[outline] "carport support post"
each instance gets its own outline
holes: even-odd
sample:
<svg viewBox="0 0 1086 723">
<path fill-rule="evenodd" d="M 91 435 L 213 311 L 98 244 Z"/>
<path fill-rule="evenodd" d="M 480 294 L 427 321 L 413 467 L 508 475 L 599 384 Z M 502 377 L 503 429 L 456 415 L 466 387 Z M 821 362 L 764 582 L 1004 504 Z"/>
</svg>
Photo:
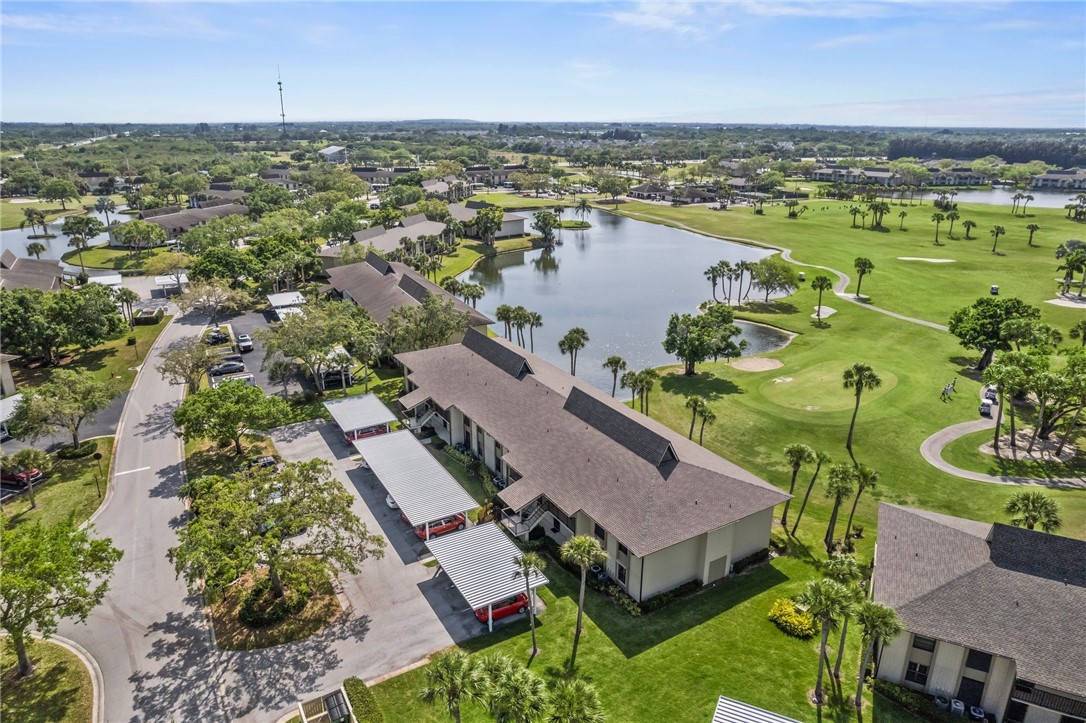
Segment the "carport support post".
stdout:
<svg viewBox="0 0 1086 723">
<path fill-rule="evenodd" d="M 425 538 L 428 542 L 429 538 L 429 535 L 430 531 L 429 526 L 429 522 L 428 522 L 426 523 L 425 524 Z"/>
<path fill-rule="evenodd" d="M 488 632 L 493 632 L 493 602 L 488 603 Z"/>
</svg>

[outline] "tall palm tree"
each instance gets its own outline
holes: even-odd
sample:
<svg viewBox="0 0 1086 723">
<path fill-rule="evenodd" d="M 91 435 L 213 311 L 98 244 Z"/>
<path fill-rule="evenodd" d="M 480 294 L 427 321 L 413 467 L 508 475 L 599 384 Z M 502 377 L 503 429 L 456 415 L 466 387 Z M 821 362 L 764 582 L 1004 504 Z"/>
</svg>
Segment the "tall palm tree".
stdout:
<svg viewBox="0 0 1086 723">
<path fill-rule="evenodd" d="M 41 227 L 43 236 L 48 236 L 48 229 L 46 221 L 46 216 L 44 212 L 35 208 L 23 208 L 24 219 L 20 221 L 19 228 L 22 230 L 29 226 L 32 234 L 36 227 Z"/>
<path fill-rule="evenodd" d="M 524 329 L 529 325 L 529 313 L 525 307 L 518 305 L 512 310 L 510 323 L 516 331 L 517 339 L 517 343 L 523 347 L 526 345 L 524 335 Z"/>
<path fill-rule="evenodd" d="M 706 425 L 712 425 L 717 420 L 717 416 L 713 410 L 707 406 L 704 406 L 698 410 L 698 415 L 701 421 L 699 435 L 699 445 L 703 445 L 703 438 Z"/>
<path fill-rule="evenodd" d="M 637 398 L 639 391 L 639 381 L 637 372 L 631 371 L 626 371 L 621 376 L 619 382 L 620 388 L 631 390 L 631 406 L 636 404 Z"/>
<path fill-rule="evenodd" d="M 824 702 L 823 691 L 823 680 L 829 631 L 836 626 L 837 622 L 852 599 L 851 594 L 843 585 L 831 579 L 809 581 L 806 588 L 796 599 L 821 626 L 821 637 L 818 660 L 818 672 L 814 696 L 816 704 L 820 705 Z"/>
<path fill-rule="evenodd" d="M 726 260 L 722 260 L 716 264 L 718 278 L 721 280 L 721 287 L 723 293 L 723 281 L 728 280 L 728 290 L 725 296 L 725 301 L 730 302 L 732 290 L 732 284 L 735 279 L 734 272 L 735 270 L 732 264 Z"/>
<path fill-rule="evenodd" d="M 638 372 L 639 390 L 641 401 L 641 411 L 648 416 L 650 416 L 650 394 L 660 376 L 655 370 L 650 368 Z"/>
<path fill-rule="evenodd" d="M 538 312 L 530 311 L 532 312 L 528 312 L 528 324 L 530 347 L 530 351 L 534 353 L 534 329 L 543 327 L 543 316 Z M 477 285 L 481 289 L 481 285 Z"/>
<path fill-rule="evenodd" d="M 824 292 L 832 290 L 833 284 L 830 278 L 824 275 L 820 275 L 815 277 L 812 282 L 812 289 L 818 292 L 818 304 L 816 308 L 816 323 L 821 324 L 821 320 L 822 300 Z"/>
<path fill-rule="evenodd" d="M 846 464 L 835 464 L 830 468 L 825 496 L 833 500 L 833 506 L 824 541 L 827 553 L 831 553 L 834 547 L 834 538 L 837 519 L 842 502 L 854 494 L 855 468 Z"/>
<path fill-rule="evenodd" d="M 1062 526 L 1062 520 L 1057 502 L 1042 491 L 1032 491 L 1024 490 L 1016 493 L 1008 500 L 1004 507 L 1006 513 L 1012 515 L 1011 524 L 1017 527 L 1025 527 L 1031 530 L 1038 526 L 1046 533 L 1056 532 Z"/>
<path fill-rule="evenodd" d="M 1024 197 L 1025 194 L 1018 192 L 1012 198 L 1013 202 L 1012 207 L 1012 214 L 1016 215 L 1017 213 L 1019 204 Z"/>
<path fill-rule="evenodd" d="M 611 371 L 613 376 L 612 397 L 615 397 L 620 373 L 627 369 L 627 362 L 621 356 L 615 355 L 611 355 L 603 362 L 602 367 Z"/>
<path fill-rule="evenodd" d="M 607 719 L 597 691 L 593 685 L 580 678 L 558 680 L 550 694 L 550 713 L 546 719 L 548 723 L 603 723 Z"/>
<path fill-rule="evenodd" d="M 1030 194 L 1023 194 L 1023 202 L 1020 209 L 1024 216 L 1026 207 L 1030 201 L 1032 201 L 1036 198 Z"/>
<path fill-rule="evenodd" d="M 586 199 L 582 197 L 578 201 L 575 208 L 576 213 L 580 216 L 582 221 L 584 221 L 587 215 L 591 213 L 592 208 L 590 202 Z"/>
<path fill-rule="evenodd" d="M 580 327 L 575 327 L 570 330 L 559 340 L 558 345 L 560 352 L 564 355 L 568 354 L 570 356 L 571 370 L 571 375 L 576 375 L 576 364 L 578 352 L 585 347 L 590 340 L 589 336 L 586 330 Z"/>
<path fill-rule="evenodd" d="M 495 317 L 497 321 L 502 322 L 505 326 L 504 336 L 509 340 L 512 341 L 512 316 L 514 308 L 510 305 L 506 304 L 500 304 L 495 311 Z"/>
<path fill-rule="evenodd" d="M 855 403 L 846 443 L 846 447 L 851 458 L 852 454 L 852 446 L 855 424 L 862 396 L 865 390 L 878 388 L 881 384 L 881 380 L 870 366 L 864 363 L 855 363 L 843 372 L 843 388 L 854 390 L 855 398 Z"/>
<path fill-rule="evenodd" d="M 139 294 L 131 289 L 122 287 L 115 290 L 113 294 L 114 301 L 127 311 L 127 317 L 130 327 L 134 326 L 133 308 L 133 304 L 141 300 Z"/>
<path fill-rule="evenodd" d="M 856 617 L 862 629 L 862 647 L 863 653 L 859 670 L 857 688 L 854 703 L 857 708 L 862 707 L 863 687 L 867 667 L 874 649 L 876 641 L 888 642 L 902 633 L 904 629 L 896 614 L 891 608 L 869 600 L 864 600 L 860 605 L 856 613 Z"/>
<path fill-rule="evenodd" d="M 36 241 L 34 241 L 27 244 L 26 249 L 27 254 L 34 255 L 36 259 L 40 259 L 40 254 L 48 250 L 45 245 Z"/>
<path fill-rule="evenodd" d="M 719 271 L 718 267 L 715 263 L 703 272 L 706 279 L 710 281 L 712 289 L 712 297 L 714 301 L 717 301 L 717 297 L 716 292 L 719 279 L 718 272 Z"/>
<path fill-rule="evenodd" d="M 1026 227 L 1029 232 L 1028 242 L 1028 246 L 1033 247 L 1033 238 L 1036 231 L 1040 229 L 1039 225 L 1035 223 L 1029 223 Z"/>
<path fill-rule="evenodd" d="M 934 241 L 935 245 L 939 245 L 939 231 L 940 225 L 946 218 L 944 214 L 940 212 L 937 212 L 932 215 L 931 219 L 936 225 L 935 233 L 935 237 Z"/>
<path fill-rule="evenodd" d="M 436 656 L 425 669 L 426 683 L 419 697 L 428 704 L 444 703 L 447 710 L 457 723 L 461 721 L 461 705 L 466 700 L 480 696 L 484 685 L 484 680 L 479 669 L 465 652 L 457 647 Z"/>
<path fill-rule="evenodd" d="M 833 677 L 840 680 L 840 672 L 847 635 L 849 617 L 856 612 L 858 605 L 863 598 L 862 592 L 857 586 L 864 576 L 863 571 L 853 555 L 849 554 L 840 554 L 831 556 L 823 565 L 823 572 L 825 576 L 845 586 L 853 595 L 853 599 L 843 612 L 838 648 L 833 671 Z"/>
<path fill-rule="evenodd" d="M 899 230 L 903 231 L 903 227 L 904 221 L 908 214 L 906 210 L 901 210 L 898 215 L 900 219 Z"/>
<path fill-rule="evenodd" d="M 515 571 L 514 578 L 523 577 L 525 584 L 525 593 L 529 602 L 528 607 L 532 639 L 532 656 L 534 657 L 538 652 L 536 637 L 534 594 L 531 583 L 532 579 L 542 574 L 546 567 L 546 560 L 537 553 L 530 551 L 514 558 Z"/>
<path fill-rule="evenodd" d="M 858 277 L 856 295 L 856 299 L 861 297 L 860 291 L 863 279 L 867 274 L 872 273 L 875 267 L 872 261 L 865 257 L 857 257 L 854 261 L 854 267 L 858 273 Z"/>
<path fill-rule="evenodd" d="M 783 451 L 784 456 L 792 470 L 790 482 L 789 495 L 794 495 L 797 476 L 803 464 L 816 461 L 816 455 L 813 449 L 807 445 L 799 443 L 793 443 L 786 446 Z M 785 502 L 780 524 L 787 530 L 787 519 L 791 498 Z"/>
<path fill-rule="evenodd" d="M 821 452 L 816 452 L 816 468 L 810 479 L 795 522 L 789 534 L 794 537 L 806 508 L 810 496 L 817 479 L 820 471 L 823 466 L 831 461 L 829 456 Z"/>
<path fill-rule="evenodd" d="M 1001 235 L 1005 234 L 1005 227 L 998 225 L 992 228 L 990 232 L 993 238 L 993 246 L 990 253 L 996 253 L 998 239 Z"/>
<path fill-rule="evenodd" d="M 857 216 L 861 214 L 861 209 L 857 206 L 853 206 L 849 208 L 849 212 L 852 217 L 852 228 L 856 228 L 856 220 Z"/>
<path fill-rule="evenodd" d="M 685 404 L 686 408 L 692 411 L 691 422 L 688 435 L 688 439 L 692 440 L 693 433 L 697 419 L 699 410 L 707 404 L 707 400 L 703 397 L 699 395 L 691 395 L 686 398 Z"/>
<path fill-rule="evenodd" d="M 110 225 L 109 214 L 116 211 L 116 204 L 112 199 L 107 196 L 99 196 L 96 200 L 94 208 L 99 213 L 103 213 L 105 216 L 105 224 L 107 227 Z"/>
<path fill-rule="evenodd" d="M 569 668 L 571 672 L 575 669 L 575 661 L 581 633 L 587 575 L 588 569 L 593 565 L 602 563 L 607 560 L 607 555 L 601 547 L 600 542 L 596 537 L 587 535 L 578 535 L 572 537 L 562 544 L 560 548 L 561 559 L 565 562 L 580 567 L 581 573 L 577 616 L 574 641 Z"/>
<path fill-rule="evenodd" d="M 951 211 L 946 214 L 946 218 L 950 223 L 948 230 L 948 237 L 953 238 L 953 230 L 955 221 L 960 220 L 960 214 L 956 211 Z"/>
<path fill-rule="evenodd" d="M 880 473 L 861 464 L 856 467 L 856 492 L 846 526 L 845 540 L 850 537 L 854 516 L 860 497 L 866 489 L 875 487 L 880 477 Z"/>
<path fill-rule="evenodd" d="M 965 238 L 971 240 L 970 231 L 977 226 L 976 222 L 969 219 L 965 219 L 962 223 L 963 228 L 965 228 Z"/>
</svg>

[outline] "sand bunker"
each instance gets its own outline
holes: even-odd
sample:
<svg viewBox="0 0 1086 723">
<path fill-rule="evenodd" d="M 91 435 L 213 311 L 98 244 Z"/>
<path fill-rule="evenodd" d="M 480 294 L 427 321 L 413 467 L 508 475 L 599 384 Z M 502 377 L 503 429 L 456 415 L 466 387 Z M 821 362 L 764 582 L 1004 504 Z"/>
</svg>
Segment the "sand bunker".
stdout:
<svg viewBox="0 0 1086 723">
<path fill-rule="evenodd" d="M 917 261 L 933 263 L 953 263 L 957 261 L 953 259 L 919 257 L 897 257 L 897 260 L 908 261 Z"/>
<path fill-rule="evenodd" d="M 1063 298 L 1059 298 L 1046 300 L 1046 303 L 1064 307 L 1086 309 L 1086 297 L 1080 298 L 1065 297 Z"/>
<path fill-rule="evenodd" d="M 758 372 L 770 370 L 779 368 L 783 366 L 782 362 L 776 359 L 765 358 L 761 357 L 743 357 L 732 362 L 732 367 L 743 371 Z"/>
<path fill-rule="evenodd" d="M 811 318 L 819 318 L 819 313 L 820 313 L 822 320 L 836 313 L 836 309 L 830 308 L 832 307 L 822 306 L 819 312 L 819 307 L 815 306 L 817 307 L 812 307 L 815 309 L 815 313 L 811 315 Z"/>
</svg>

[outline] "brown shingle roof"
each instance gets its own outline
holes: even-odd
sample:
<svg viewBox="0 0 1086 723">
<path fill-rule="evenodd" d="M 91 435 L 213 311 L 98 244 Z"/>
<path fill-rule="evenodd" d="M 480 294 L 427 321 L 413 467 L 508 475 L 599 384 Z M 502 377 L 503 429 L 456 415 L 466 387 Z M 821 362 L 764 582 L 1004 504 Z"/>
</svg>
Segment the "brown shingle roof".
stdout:
<svg viewBox="0 0 1086 723">
<path fill-rule="evenodd" d="M 0 287 L 9 289 L 32 288 L 47 291 L 57 290 L 61 288 L 64 271 L 59 261 L 51 260 L 42 260 L 18 257 L 9 249 L 5 249 L 0 257 Z"/>
<path fill-rule="evenodd" d="M 500 493 L 504 502 L 519 510 L 543 493 L 568 515 L 583 510 L 637 555 L 644 556 L 770 508 L 788 498 L 786 493 L 647 417 L 637 414 L 598 390 L 508 342 L 469 331 L 464 343 L 397 355 L 409 371 L 409 379 L 420 388 L 409 395 L 412 404 L 420 403 L 423 393 L 443 408 L 456 407 L 483 427 L 508 450 L 503 458 L 523 477 Z M 513 375 L 505 365 L 491 361 L 507 351 L 524 360 L 531 372 Z"/>
<path fill-rule="evenodd" d="M 874 599 L 895 609 L 908 631 L 1016 660 L 1017 677 L 1065 692 L 1081 695 L 1086 689 L 1086 638 L 1083 633 L 1083 612 L 1086 608 L 1086 542 L 1000 524 L 988 524 L 881 503 L 879 507 L 877 562 L 874 578 Z"/>
</svg>

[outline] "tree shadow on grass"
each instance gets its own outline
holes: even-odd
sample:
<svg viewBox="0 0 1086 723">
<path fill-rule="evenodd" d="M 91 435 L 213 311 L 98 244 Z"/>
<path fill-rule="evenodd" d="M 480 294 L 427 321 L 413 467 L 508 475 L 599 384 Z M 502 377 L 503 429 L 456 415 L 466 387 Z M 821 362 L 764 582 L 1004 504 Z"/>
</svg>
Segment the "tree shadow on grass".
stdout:
<svg viewBox="0 0 1086 723">
<path fill-rule="evenodd" d="M 688 395 L 700 395 L 712 401 L 720 396 L 745 393 L 739 386 L 729 379 L 717 376 L 713 371 L 701 371 L 693 376 L 687 376 L 680 374 L 669 374 L 662 377 L 661 382 L 661 389 L 669 394 Z"/>
<path fill-rule="evenodd" d="M 948 359 L 950 363 L 959 367 L 958 374 L 974 381 L 980 382 L 983 372 L 976 369 L 975 366 L 977 359 L 972 357 L 962 356 L 955 356 Z"/>
<path fill-rule="evenodd" d="M 79 686 L 67 685 L 73 681 L 67 678 L 72 661 L 63 657 L 47 668 L 39 656 L 43 644 L 37 641 L 29 641 L 28 652 L 36 668 L 30 678 L 20 678 L 17 674 L 17 665 L 3 671 L 2 685 L 4 690 L 4 701 L 3 708 L 5 718 L 14 721 L 68 720 L 72 708 L 80 694 Z M 15 652 L 6 640 L 5 647 L 12 651 L 12 660 Z"/>
<path fill-rule="evenodd" d="M 768 302 L 759 300 L 757 301 L 749 301 L 737 308 L 738 311 L 761 314 L 772 315 L 786 315 L 798 313 L 797 307 L 790 302 L 779 300 L 772 300 Z"/>
</svg>

